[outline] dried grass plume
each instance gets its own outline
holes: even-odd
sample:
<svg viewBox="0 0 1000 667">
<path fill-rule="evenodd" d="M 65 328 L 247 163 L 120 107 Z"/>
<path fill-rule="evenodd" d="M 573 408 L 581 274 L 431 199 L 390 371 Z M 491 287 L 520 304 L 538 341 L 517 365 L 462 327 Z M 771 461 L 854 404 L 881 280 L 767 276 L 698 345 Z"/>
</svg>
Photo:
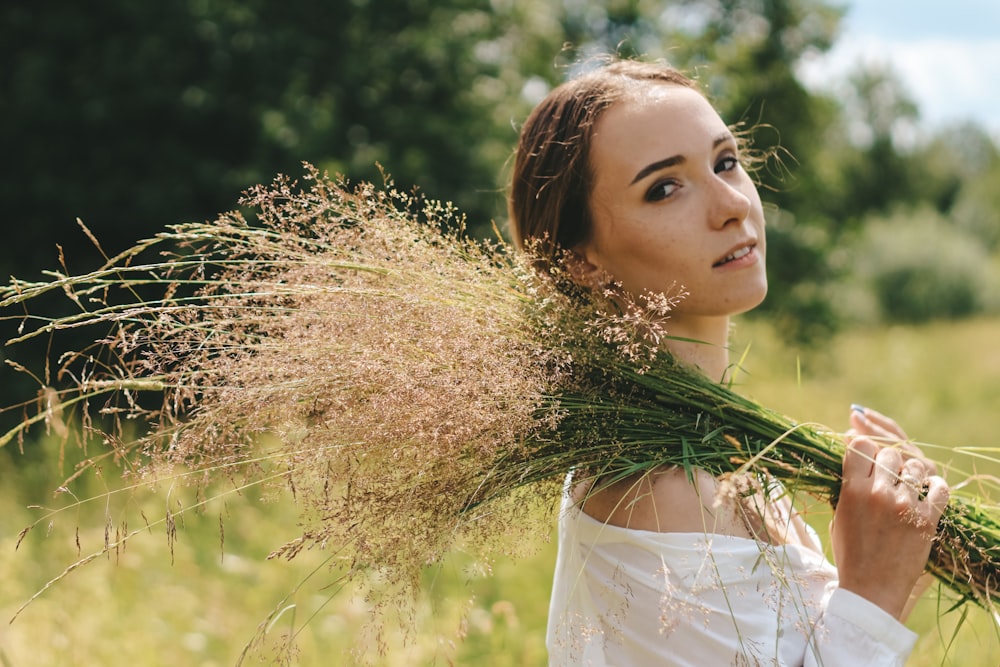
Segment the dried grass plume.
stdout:
<svg viewBox="0 0 1000 667">
<path fill-rule="evenodd" d="M 349 576 L 374 584 L 373 593 L 413 593 L 422 569 L 459 545 L 478 554 L 509 550 L 539 529 L 532 504 L 555 505 L 562 478 L 572 469 L 608 482 L 666 465 L 703 469 L 717 476 L 763 475 L 793 490 L 836 503 L 843 446 L 837 434 L 771 412 L 676 361 L 662 349 L 671 310 L 684 291 L 626 301 L 614 290 L 573 290 L 558 266 L 542 272 L 505 246 L 466 239 L 462 218 L 452 207 L 383 185 L 349 184 L 307 166 L 301 184 L 283 177 L 247 192 L 239 211 L 210 222 L 178 225 L 130 249 L 87 275 L 54 274 L 39 284 L 16 280 L 0 291 L 0 306 L 21 305 L 17 342 L 85 327 L 95 344 L 60 358 L 55 382 L 40 374 L 43 401 L 0 444 L 16 441 L 36 422 L 61 428 L 74 411 L 85 427 L 101 430 L 111 448 L 92 457 L 115 456 L 132 475 L 164 476 L 175 470 L 202 472 L 184 478 L 203 482 L 230 475 L 241 483 L 270 483 L 291 491 L 302 509 L 301 536 L 275 548 L 274 556 L 293 557 L 304 548 L 322 547 L 336 554 Z M 929 569 L 962 598 L 993 609 L 1000 556 L 1000 520 L 983 484 L 971 496 L 956 493 L 941 525 Z M 80 312 L 54 319 L 30 311 L 43 295 L 62 292 Z"/>
</svg>

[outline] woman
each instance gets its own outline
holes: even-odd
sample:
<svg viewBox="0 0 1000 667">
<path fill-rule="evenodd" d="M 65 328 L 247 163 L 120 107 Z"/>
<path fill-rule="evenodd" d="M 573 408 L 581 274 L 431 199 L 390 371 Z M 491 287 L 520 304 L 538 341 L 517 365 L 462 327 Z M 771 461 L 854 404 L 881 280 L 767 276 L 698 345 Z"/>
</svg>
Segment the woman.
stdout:
<svg viewBox="0 0 1000 667">
<path fill-rule="evenodd" d="M 892 420 L 860 407 L 850 413 L 851 434 L 843 464 L 843 486 L 830 532 L 836 568 L 823 557 L 819 542 L 779 489 L 747 494 L 734 493 L 705 472 L 689 477 L 679 469 L 668 469 L 610 484 L 570 481 L 561 514 L 559 552 L 550 611 L 548 643 L 552 665 L 903 665 L 916 637 L 902 624 L 926 564 L 938 519 L 948 499 L 948 487 L 918 450 L 904 445 L 905 435 Z M 683 291 L 687 296 L 670 312 L 668 349 L 680 359 L 721 381 L 729 368 L 727 342 L 731 316 L 756 307 L 766 295 L 764 214 L 757 191 L 741 160 L 740 143 L 692 81 L 670 67 L 618 60 L 558 87 L 533 111 L 522 130 L 512 177 L 510 210 L 516 243 L 540 248 L 550 261 L 565 250 L 574 280 L 586 286 L 613 284 L 631 295 Z"/>
</svg>

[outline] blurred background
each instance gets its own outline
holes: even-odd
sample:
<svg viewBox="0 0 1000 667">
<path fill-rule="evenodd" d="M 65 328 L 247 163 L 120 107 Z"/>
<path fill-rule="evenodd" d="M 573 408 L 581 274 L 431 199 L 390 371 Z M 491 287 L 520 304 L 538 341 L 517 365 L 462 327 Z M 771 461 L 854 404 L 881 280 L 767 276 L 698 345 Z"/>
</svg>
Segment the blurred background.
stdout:
<svg viewBox="0 0 1000 667">
<path fill-rule="evenodd" d="M 987 0 L 954 3 L 798 0 L 290 0 L 183 0 L 149 3 L 120 0 L 6 0 L 0 7 L 0 211 L 3 217 L 0 272 L 35 281 L 49 268 L 81 273 L 171 223 L 210 219 L 237 206 L 241 192 L 280 173 L 298 176 L 303 160 L 355 180 L 380 178 L 379 164 L 398 184 L 456 204 L 468 217 L 470 233 L 487 237 L 504 224 L 504 186 L 519 123 L 548 90 L 600 53 L 663 58 L 697 76 L 727 122 L 757 128 L 753 141 L 781 156 L 758 175 L 769 213 L 770 296 L 744 326 L 755 346 L 748 388 L 780 409 L 824 420 L 846 420 L 846 403 L 871 401 L 923 428 L 937 442 L 987 443 L 996 428 L 1000 362 L 993 358 L 1000 329 L 1000 106 L 997 98 L 1000 10 Z M 217 533 L 219 519 L 191 520 L 192 545 L 208 540 L 214 547 L 158 574 L 140 558 L 136 575 L 143 586 L 162 575 L 164 590 L 123 583 L 128 567 L 99 570 L 107 588 L 86 579 L 38 617 L 0 630 L 0 664 L 159 664 L 170 647 L 175 664 L 228 664 L 293 577 L 261 559 L 280 542 L 272 532 L 294 524 L 294 507 L 259 500 L 256 529 L 240 523 L 227 538 L 240 555 L 220 556 Z M 541 645 L 551 548 L 541 544 L 531 580 L 489 578 L 463 631 L 472 638 L 460 664 L 545 664 Z M 50 494 L 65 453 L 39 433 L 37 441 L 0 450 L 0 483 L 10 510 L 0 521 L 0 565 L 38 568 L 19 590 L 4 588 L 4 613 L 72 561 L 72 526 L 60 548 L 31 543 L 13 554 L 19 531 L 32 520 L 25 508 Z M 0 406 L 34 397 L 39 383 L 0 365 Z M 235 632 L 222 620 L 238 615 L 226 598 L 252 588 L 268 601 Z M 46 350 L 29 345 L 0 349 L 0 356 L 39 369 Z M 149 608 L 155 630 L 137 625 L 137 612 L 155 589 L 178 617 Z M 317 626 L 352 635 L 349 617 L 365 615 L 355 607 L 341 608 Z M 26 647 L 58 635 L 68 648 L 48 659 Z M 127 659 L 125 636 L 136 633 L 153 649 Z M 76 626 L 91 604 L 108 612 L 104 624 Z M 521 608 L 506 595 L 511 588 L 535 593 Z M 325 635 L 315 649 L 328 660 L 334 641 Z M 407 665 L 449 653 L 439 644 Z M 16 321 L 4 320 L 0 339 L 14 336 Z M 212 593 L 211 604 L 191 597 L 192 588 Z M 77 217 L 92 231 L 100 250 L 79 229 Z M 88 648 L 101 635 L 117 648 Z M 477 579 L 456 565 L 455 580 Z M 453 618 L 439 606 L 428 617 Z M 923 631 L 936 632 L 932 613 Z M 44 570 L 38 553 L 52 555 Z"/>
<path fill-rule="evenodd" d="M 32 280 L 57 265 L 58 243 L 72 272 L 95 267 L 100 257 L 74 221 L 80 217 L 111 255 L 174 222 L 209 219 L 236 206 L 242 190 L 280 174 L 299 175 L 302 160 L 354 179 L 379 179 L 379 164 L 401 185 L 456 204 L 468 217 L 472 233 L 490 235 L 493 220 L 503 225 L 505 170 L 521 121 L 543 94 L 598 52 L 664 58 L 698 76 L 728 122 L 756 126 L 759 147 L 780 146 L 784 162 L 760 174 L 764 198 L 773 205 L 773 290 L 763 312 L 784 317 L 790 337 L 805 341 L 857 322 L 961 317 L 996 310 L 994 257 L 1000 238 L 997 138 L 1000 133 L 1000 102 L 989 98 L 997 75 L 996 3 L 964 2 L 933 12 L 933 3 L 814 0 L 642 0 L 538 2 L 523 0 L 291 0 L 283 3 L 237 0 L 191 0 L 157 3 L 9 0 L 0 10 L 0 141 L 6 157 L 0 193 L 7 242 L 0 244 L 2 273 Z"/>
</svg>

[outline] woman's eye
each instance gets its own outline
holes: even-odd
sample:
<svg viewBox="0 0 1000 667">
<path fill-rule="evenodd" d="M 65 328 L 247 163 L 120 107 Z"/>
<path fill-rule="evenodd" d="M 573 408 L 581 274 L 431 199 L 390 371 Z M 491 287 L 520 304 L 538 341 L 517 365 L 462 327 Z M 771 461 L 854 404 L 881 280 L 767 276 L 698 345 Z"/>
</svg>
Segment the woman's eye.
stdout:
<svg viewBox="0 0 1000 667">
<path fill-rule="evenodd" d="M 649 201 L 659 201 L 667 198 L 671 196 L 679 185 L 673 180 L 657 182 L 647 193 L 646 198 Z"/>
<path fill-rule="evenodd" d="M 716 164 L 715 173 L 720 173 L 728 171 L 731 171 L 736 168 L 739 163 L 736 157 L 730 156 L 723 158 Z"/>
</svg>

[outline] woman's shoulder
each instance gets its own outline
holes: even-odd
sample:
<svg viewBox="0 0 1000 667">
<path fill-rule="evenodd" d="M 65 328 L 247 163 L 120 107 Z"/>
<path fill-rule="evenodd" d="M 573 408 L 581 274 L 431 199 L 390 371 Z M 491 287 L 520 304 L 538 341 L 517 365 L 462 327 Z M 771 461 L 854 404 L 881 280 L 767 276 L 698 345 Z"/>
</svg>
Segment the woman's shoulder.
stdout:
<svg viewBox="0 0 1000 667">
<path fill-rule="evenodd" d="M 571 490 L 574 502 L 590 517 L 602 523 L 635 530 L 669 533 L 706 533 L 747 538 L 753 537 L 747 524 L 741 504 L 727 492 L 726 485 L 704 470 L 694 469 L 689 472 L 677 467 L 664 467 L 609 483 L 585 481 L 575 484 Z"/>
</svg>

